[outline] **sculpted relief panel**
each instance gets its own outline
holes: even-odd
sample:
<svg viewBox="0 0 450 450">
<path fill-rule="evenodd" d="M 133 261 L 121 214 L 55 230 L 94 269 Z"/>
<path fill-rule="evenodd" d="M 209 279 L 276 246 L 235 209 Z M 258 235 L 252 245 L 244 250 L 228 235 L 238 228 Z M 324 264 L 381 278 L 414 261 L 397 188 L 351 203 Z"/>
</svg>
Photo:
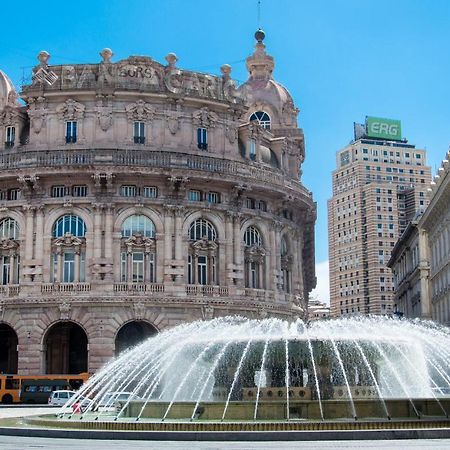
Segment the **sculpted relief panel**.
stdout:
<svg viewBox="0 0 450 450">
<path fill-rule="evenodd" d="M 176 67 L 177 58 L 175 54 L 169 53 L 166 57 L 167 65 L 165 66 L 145 56 L 132 56 L 116 63 L 111 62 L 112 53 L 111 49 L 104 49 L 100 54 L 103 60 L 98 64 L 48 66 L 49 53 L 44 52 L 47 59 L 41 61 L 41 56 L 39 65 L 35 67 L 32 86 L 24 86 L 24 93 L 37 84 L 45 90 L 58 89 L 139 89 L 143 91 L 167 92 L 175 94 L 196 96 L 226 101 L 234 103 L 243 103 L 242 95 L 237 91 L 236 84 L 230 77 L 231 67 L 225 64 L 221 67 L 222 77 L 182 70 Z M 44 71 L 52 73 L 52 82 L 48 83 L 36 78 L 36 73 Z"/>
</svg>

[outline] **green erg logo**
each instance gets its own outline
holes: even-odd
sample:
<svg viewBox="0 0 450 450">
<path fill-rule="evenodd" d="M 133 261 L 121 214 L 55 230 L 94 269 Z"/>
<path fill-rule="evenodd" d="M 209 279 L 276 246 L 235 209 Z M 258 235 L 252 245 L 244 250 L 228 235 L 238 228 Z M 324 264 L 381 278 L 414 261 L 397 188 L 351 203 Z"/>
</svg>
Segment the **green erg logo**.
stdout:
<svg viewBox="0 0 450 450">
<path fill-rule="evenodd" d="M 401 122 L 398 120 L 386 119 L 371 117 L 366 117 L 367 134 L 369 137 L 373 137 L 394 140 L 401 140 Z"/>
</svg>

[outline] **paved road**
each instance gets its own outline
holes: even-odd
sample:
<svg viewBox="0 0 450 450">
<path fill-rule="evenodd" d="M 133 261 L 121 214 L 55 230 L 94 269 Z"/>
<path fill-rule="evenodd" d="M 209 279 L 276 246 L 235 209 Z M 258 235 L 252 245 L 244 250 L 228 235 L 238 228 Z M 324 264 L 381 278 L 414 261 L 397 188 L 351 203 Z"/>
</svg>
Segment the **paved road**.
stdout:
<svg viewBox="0 0 450 450">
<path fill-rule="evenodd" d="M 39 449 L 51 450 L 106 449 L 110 450 L 129 449 L 149 449 L 162 450 L 166 449 L 177 450 L 193 449 L 198 450 L 304 450 L 322 450 L 333 449 L 338 450 L 349 449 L 382 450 L 439 450 L 450 449 L 450 439 L 440 440 L 413 440 L 379 441 L 331 441 L 309 442 L 297 442 L 293 443 L 283 442 L 258 443 L 254 442 L 233 443 L 219 442 L 172 442 L 150 441 L 122 441 L 88 440 L 56 439 L 0 436 L 0 450 L 16 450 Z"/>
<path fill-rule="evenodd" d="M 26 416 L 39 415 L 56 413 L 61 409 L 58 407 L 49 407 L 35 406 L 31 407 L 27 405 L 28 406 L 0 407 L 0 419 L 9 418 L 25 417 Z"/>
</svg>

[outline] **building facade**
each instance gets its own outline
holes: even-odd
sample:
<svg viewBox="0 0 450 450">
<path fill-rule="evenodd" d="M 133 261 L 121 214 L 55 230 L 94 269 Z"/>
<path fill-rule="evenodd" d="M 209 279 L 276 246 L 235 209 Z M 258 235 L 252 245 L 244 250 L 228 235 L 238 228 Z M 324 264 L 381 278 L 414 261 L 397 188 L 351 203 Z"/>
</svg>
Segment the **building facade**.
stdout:
<svg viewBox="0 0 450 450">
<path fill-rule="evenodd" d="M 230 77 L 231 67 L 223 64 L 220 77 L 178 69 L 176 54 L 168 54 L 164 65 L 141 55 L 112 63 L 112 50 L 103 49 L 99 64 L 50 66 L 48 52 L 41 52 L 30 82 L 21 88 L 22 105 L 8 77 L 0 72 L 0 125 L 6 141 L 0 155 L 0 235 L 1 241 L 0 334 L 3 344 L 0 353 L 0 371 L 15 373 L 73 373 L 96 370 L 119 351 L 160 330 L 187 321 L 237 314 L 247 317 L 275 316 L 285 318 L 305 315 L 308 295 L 315 285 L 314 252 L 314 226 L 317 211 L 311 194 L 300 182 L 300 168 L 304 158 L 303 131 L 297 127 L 297 110 L 288 91 L 273 79 L 274 59 L 265 52 L 264 33 L 258 30 L 255 52 L 247 58 L 248 81 L 238 87 Z"/>
<path fill-rule="evenodd" d="M 448 325 L 450 324 L 450 167 L 449 163 L 450 153 L 449 151 L 429 189 L 429 205 L 419 217 L 411 223 L 396 244 L 389 263 L 394 273 L 395 293 L 395 306 L 398 312 L 407 317 L 418 317 L 430 319 Z"/>
<path fill-rule="evenodd" d="M 425 208 L 427 201 L 426 192 L 431 175 L 430 167 L 426 166 L 426 152 L 404 141 L 392 141 L 387 139 L 359 137 L 337 153 L 336 168 L 332 174 L 333 197 L 328 201 L 328 220 L 330 275 L 330 296 L 331 316 L 336 316 L 356 314 L 391 314 L 393 310 L 393 285 L 392 274 L 387 264 L 396 241 L 418 209 Z"/>
<path fill-rule="evenodd" d="M 308 305 L 308 321 L 320 320 L 329 319 L 330 317 L 330 306 L 324 302 L 322 302 L 318 299 L 310 298 Z"/>
</svg>

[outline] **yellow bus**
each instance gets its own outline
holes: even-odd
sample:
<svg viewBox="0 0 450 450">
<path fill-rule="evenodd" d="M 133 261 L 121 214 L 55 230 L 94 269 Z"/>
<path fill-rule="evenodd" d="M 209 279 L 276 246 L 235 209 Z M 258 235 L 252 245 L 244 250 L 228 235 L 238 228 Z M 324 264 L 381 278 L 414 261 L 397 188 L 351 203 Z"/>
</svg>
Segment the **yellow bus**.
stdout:
<svg viewBox="0 0 450 450">
<path fill-rule="evenodd" d="M 16 403 L 20 403 L 20 392 L 23 380 L 60 380 L 67 381 L 68 385 L 74 390 L 77 390 L 81 385 L 87 381 L 89 377 L 89 373 L 81 373 L 79 374 L 57 374 L 35 375 L 0 374 L 0 402 L 4 404 Z"/>
</svg>

